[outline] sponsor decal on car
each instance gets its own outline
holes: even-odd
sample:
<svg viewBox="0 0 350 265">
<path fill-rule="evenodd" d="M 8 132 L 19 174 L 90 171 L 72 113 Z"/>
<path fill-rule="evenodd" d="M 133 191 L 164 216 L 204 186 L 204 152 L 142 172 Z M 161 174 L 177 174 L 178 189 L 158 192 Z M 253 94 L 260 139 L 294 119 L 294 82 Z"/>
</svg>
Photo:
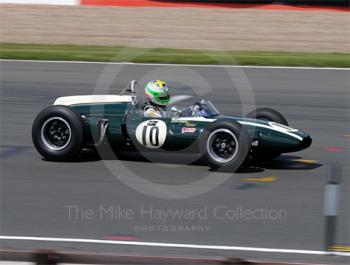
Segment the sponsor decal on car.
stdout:
<svg viewBox="0 0 350 265">
<path fill-rule="evenodd" d="M 196 128 L 193 128 L 183 127 L 181 131 L 183 133 L 194 133 L 196 130 Z"/>
</svg>

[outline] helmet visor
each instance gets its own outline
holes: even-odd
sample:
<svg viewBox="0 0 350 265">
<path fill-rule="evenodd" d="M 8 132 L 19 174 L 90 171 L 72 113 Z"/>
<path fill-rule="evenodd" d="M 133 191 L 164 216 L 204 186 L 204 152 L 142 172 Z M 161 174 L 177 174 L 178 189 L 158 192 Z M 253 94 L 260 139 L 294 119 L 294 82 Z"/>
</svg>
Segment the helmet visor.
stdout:
<svg viewBox="0 0 350 265">
<path fill-rule="evenodd" d="M 162 94 L 156 94 L 155 97 L 156 100 L 161 103 L 164 104 L 168 103 L 170 99 L 170 97 L 169 93 L 166 93 Z"/>
</svg>

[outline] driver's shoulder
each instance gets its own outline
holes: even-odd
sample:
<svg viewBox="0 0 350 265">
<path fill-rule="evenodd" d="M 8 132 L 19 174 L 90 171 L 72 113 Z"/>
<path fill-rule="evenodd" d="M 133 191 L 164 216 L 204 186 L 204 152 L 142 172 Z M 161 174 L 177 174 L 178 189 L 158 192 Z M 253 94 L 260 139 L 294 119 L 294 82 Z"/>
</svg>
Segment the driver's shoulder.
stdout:
<svg viewBox="0 0 350 265">
<path fill-rule="evenodd" d="M 146 105 L 145 103 L 143 110 L 145 111 L 150 110 L 159 111 L 163 111 L 163 109 L 152 104 L 148 103 Z"/>
</svg>

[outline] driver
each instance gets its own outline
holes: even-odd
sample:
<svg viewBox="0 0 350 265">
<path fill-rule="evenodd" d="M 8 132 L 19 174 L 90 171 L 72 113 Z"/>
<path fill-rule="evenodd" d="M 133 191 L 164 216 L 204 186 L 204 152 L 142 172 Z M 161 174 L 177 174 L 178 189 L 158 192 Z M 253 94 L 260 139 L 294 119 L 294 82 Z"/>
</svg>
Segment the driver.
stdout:
<svg viewBox="0 0 350 265">
<path fill-rule="evenodd" d="M 145 87 L 145 91 L 146 103 L 143 110 L 145 118 L 146 117 L 162 117 L 162 113 L 166 110 L 166 107 L 170 100 L 169 89 L 167 85 L 164 81 L 158 80 L 153 80 L 148 83 Z"/>
</svg>

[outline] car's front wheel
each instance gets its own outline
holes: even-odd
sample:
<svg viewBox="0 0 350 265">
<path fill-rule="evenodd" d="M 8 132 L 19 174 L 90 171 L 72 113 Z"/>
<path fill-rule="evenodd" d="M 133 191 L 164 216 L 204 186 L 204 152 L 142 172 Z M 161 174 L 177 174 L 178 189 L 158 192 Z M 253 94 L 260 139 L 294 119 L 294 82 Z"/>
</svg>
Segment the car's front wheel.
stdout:
<svg viewBox="0 0 350 265">
<path fill-rule="evenodd" d="M 245 129 L 238 122 L 230 120 L 219 120 L 212 123 L 206 127 L 202 134 L 200 141 L 201 153 L 206 164 L 213 169 L 234 172 L 236 172 L 246 159 L 250 149 L 250 140 Z"/>
<path fill-rule="evenodd" d="M 39 113 L 34 121 L 32 128 L 32 139 L 35 147 L 40 154 L 47 160 L 59 161 L 71 159 L 81 151 L 83 136 L 83 120 L 79 113 L 65 106 L 54 105 L 46 108 Z"/>
<path fill-rule="evenodd" d="M 273 109 L 269 108 L 259 108 L 255 110 L 249 113 L 248 113 L 247 117 L 250 118 L 258 119 L 275 122 L 280 124 L 288 126 L 288 123 L 285 117 L 279 112 Z"/>
</svg>

